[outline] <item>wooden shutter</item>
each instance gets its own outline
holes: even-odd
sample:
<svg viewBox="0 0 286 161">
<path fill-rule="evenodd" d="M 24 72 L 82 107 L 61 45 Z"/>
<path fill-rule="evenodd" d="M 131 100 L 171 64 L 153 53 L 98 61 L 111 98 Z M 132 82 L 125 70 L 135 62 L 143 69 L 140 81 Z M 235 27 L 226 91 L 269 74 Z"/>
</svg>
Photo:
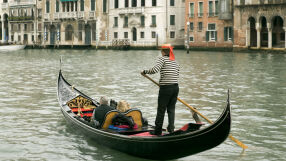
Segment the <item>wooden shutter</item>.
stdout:
<svg viewBox="0 0 286 161">
<path fill-rule="evenodd" d="M 206 31 L 206 40 L 208 43 L 209 39 L 209 31 Z"/>
</svg>

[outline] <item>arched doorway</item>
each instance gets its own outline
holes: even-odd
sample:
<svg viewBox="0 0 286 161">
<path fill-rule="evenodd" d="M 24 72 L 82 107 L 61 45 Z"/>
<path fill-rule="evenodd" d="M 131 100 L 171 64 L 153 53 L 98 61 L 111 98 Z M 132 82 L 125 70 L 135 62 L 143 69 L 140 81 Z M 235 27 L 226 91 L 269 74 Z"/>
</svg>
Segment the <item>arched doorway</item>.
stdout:
<svg viewBox="0 0 286 161">
<path fill-rule="evenodd" d="M 73 29 L 72 25 L 67 25 L 65 29 L 65 41 L 72 41 L 73 39 Z"/>
<path fill-rule="evenodd" d="M 283 29 L 283 23 L 284 23 L 282 18 L 279 16 L 275 16 L 272 20 L 273 27 L 272 30 L 272 41 L 273 47 L 284 48 L 285 46 L 285 31 Z"/>
<path fill-rule="evenodd" d="M 248 20 L 250 33 L 250 44 L 248 44 L 252 47 L 257 46 L 257 33 L 255 23 L 255 19 L 252 17 L 251 16 Z"/>
<path fill-rule="evenodd" d="M 133 34 L 132 39 L 133 41 L 137 41 L 137 30 L 134 26 L 132 29 L 132 36 Z"/>
<path fill-rule="evenodd" d="M 264 16 L 260 18 L 261 28 L 261 46 L 263 47 L 267 47 L 268 45 L 268 35 L 267 22 L 266 18 Z"/>
<path fill-rule="evenodd" d="M 85 27 L 85 45 L 90 45 L 91 43 L 91 26 L 88 24 L 86 24 Z"/>
<path fill-rule="evenodd" d="M 50 28 L 50 45 L 54 45 L 55 44 L 56 34 L 56 27 L 53 25 L 51 25 Z"/>
</svg>

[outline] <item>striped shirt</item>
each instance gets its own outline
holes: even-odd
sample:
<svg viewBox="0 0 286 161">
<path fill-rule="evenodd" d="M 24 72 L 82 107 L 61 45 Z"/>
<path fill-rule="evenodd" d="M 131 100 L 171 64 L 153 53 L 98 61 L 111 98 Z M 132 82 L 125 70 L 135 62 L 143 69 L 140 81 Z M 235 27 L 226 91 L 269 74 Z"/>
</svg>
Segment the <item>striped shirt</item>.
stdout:
<svg viewBox="0 0 286 161">
<path fill-rule="evenodd" d="M 169 57 L 167 56 L 162 56 L 160 57 L 159 57 L 155 65 L 155 66 L 148 70 L 144 70 L 144 73 L 149 74 L 154 74 L 159 72 L 160 70 L 160 77 L 159 84 L 161 85 L 165 85 L 178 84 L 179 75 L 179 71 L 180 67 L 178 63 L 174 60 L 174 61 L 169 60 Z"/>
</svg>

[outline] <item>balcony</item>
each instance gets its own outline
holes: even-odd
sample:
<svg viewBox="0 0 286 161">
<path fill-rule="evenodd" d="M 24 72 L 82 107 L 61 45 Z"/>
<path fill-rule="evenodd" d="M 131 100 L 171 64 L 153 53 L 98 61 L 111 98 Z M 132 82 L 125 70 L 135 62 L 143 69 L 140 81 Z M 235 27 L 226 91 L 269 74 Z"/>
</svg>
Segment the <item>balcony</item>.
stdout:
<svg viewBox="0 0 286 161">
<path fill-rule="evenodd" d="M 2 7 L 1 5 L 2 9 L 8 9 L 8 3 L 2 3 Z"/>
<path fill-rule="evenodd" d="M 132 14 L 143 14 L 144 12 L 144 7 L 135 7 L 133 8 L 124 8 L 118 9 L 119 11 L 119 15 Z"/>
<path fill-rule="evenodd" d="M 21 6 L 26 5 L 24 6 L 29 5 L 36 5 L 36 0 L 22 0 L 18 2 L 18 1 L 9 2 L 9 6 L 12 7 Z"/>
<path fill-rule="evenodd" d="M 7 18 L 9 19 L 7 20 L 12 21 L 30 21 L 34 20 L 34 16 L 11 16 Z"/>
<path fill-rule="evenodd" d="M 95 17 L 95 12 L 94 11 L 90 11 L 89 14 L 89 19 L 94 19 Z"/>
<path fill-rule="evenodd" d="M 50 20 L 50 14 L 49 13 L 45 13 L 44 16 L 45 21 L 46 20 Z"/>
</svg>

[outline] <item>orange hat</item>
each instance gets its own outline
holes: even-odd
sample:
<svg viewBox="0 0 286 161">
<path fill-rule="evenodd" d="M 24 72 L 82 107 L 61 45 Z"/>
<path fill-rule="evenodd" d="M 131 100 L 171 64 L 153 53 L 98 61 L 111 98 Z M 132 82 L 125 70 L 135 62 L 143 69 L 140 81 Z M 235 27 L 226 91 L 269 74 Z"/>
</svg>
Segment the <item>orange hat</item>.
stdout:
<svg viewBox="0 0 286 161">
<path fill-rule="evenodd" d="M 158 48 L 163 50 L 164 49 L 169 49 L 170 51 L 169 55 L 169 59 L 173 61 L 174 59 L 175 61 L 175 55 L 174 57 L 173 48 L 175 47 L 171 46 L 171 44 L 164 44 L 160 47 Z"/>
</svg>

